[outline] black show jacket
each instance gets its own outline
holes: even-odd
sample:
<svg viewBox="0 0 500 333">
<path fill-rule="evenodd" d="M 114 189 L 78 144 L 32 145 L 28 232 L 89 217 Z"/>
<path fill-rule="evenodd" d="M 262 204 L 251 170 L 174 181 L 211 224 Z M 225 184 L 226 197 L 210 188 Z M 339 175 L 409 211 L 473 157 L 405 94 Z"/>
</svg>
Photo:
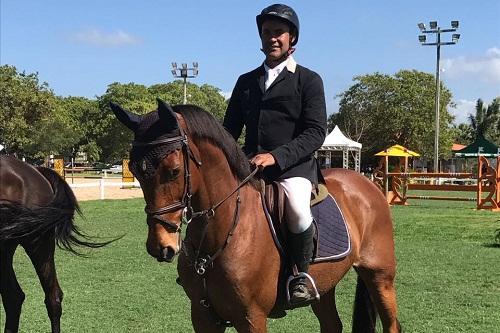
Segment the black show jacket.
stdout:
<svg viewBox="0 0 500 333">
<path fill-rule="evenodd" d="M 272 153 L 278 165 L 265 168 L 264 175 L 268 180 L 276 180 L 294 177 L 304 177 L 310 180 L 313 184 L 317 184 L 317 164 L 313 154 L 323 144 L 326 134 L 327 119 L 323 83 L 321 77 L 316 73 L 297 64 L 293 58 L 289 58 L 288 64 L 266 91 L 264 87 L 265 81 L 265 70 L 263 65 L 239 77 L 232 94 L 225 116 L 223 125 L 237 141 L 245 126 L 245 143 L 243 149 L 248 157 L 267 152 Z"/>
</svg>

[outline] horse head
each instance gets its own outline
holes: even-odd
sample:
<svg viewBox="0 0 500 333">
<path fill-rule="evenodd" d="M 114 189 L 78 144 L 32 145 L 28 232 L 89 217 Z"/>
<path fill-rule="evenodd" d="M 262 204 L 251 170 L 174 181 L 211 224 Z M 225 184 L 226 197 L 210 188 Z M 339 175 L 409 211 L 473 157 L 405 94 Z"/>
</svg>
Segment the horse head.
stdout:
<svg viewBox="0 0 500 333">
<path fill-rule="evenodd" d="M 196 167 L 190 167 L 191 161 L 199 163 L 195 157 L 188 143 L 188 137 L 182 123 L 170 105 L 158 99 L 158 106 L 157 110 L 144 115 L 137 115 L 126 110 L 114 103 L 110 103 L 111 108 L 118 120 L 135 133 L 130 154 L 129 168 L 140 183 L 146 203 L 145 211 L 147 215 L 148 235 L 146 244 L 147 252 L 159 261 L 172 262 L 174 258 L 180 251 L 182 242 L 181 233 L 182 222 L 187 223 L 191 220 L 193 209 L 191 205 L 191 199 L 197 188 L 196 182 L 192 176 L 196 176 Z"/>
</svg>

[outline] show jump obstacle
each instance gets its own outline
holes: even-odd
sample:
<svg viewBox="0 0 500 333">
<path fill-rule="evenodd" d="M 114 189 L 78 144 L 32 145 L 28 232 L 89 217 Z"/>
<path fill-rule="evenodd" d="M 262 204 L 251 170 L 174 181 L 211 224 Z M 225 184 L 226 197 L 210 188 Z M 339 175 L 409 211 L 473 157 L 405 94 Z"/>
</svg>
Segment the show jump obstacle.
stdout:
<svg viewBox="0 0 500 333">
<path fill-rule="evenodd" d="M 491 166 L 487 158 L 480 155 L 478 157 L 478 170 L 476 178 L 472 173 L 411 173 L 387 172 L 387 159 L 383 160 L 381 167 L 375 170 L 374 177 L 374 181 L 385 195 L 389 204 L 394 205 L 407 205 L 409 199 L 443 200 L 464 201 L 476 201 L 477 209 L 486 209 L 500 212 L 500 156 L 496 158 L 496 167 Z M 476 192 L 476 198 L 469 197 L 449 196 L 434 196 L 412 195 L 407 193 L 411 190 L 469 192 Z M 431 179 L 476 180 L 476 184 L 439 184 L 439 180 L 433 184 L 421 183 L 421 181 Z"/>
</svg>

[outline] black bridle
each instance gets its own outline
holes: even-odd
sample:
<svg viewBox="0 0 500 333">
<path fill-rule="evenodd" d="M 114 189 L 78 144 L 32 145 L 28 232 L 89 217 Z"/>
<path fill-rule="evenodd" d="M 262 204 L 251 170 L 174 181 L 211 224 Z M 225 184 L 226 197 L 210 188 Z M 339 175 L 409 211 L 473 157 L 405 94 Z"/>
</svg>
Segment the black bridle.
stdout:
<svg viewBox="0 0 500 333">
<path fill-rule="evenodd" d="M 188 224 L 193 219 L 193 209 L 191 203 L 192 196 L 191 175 L 189 166 L 190 158 L 195 162 L 197 166 L 201 166 L 202 164 L 195 156 L 190 149 L 187 136 L 181 128 L 179 128 L 180 134 L 174 137 L 147 142 L 141 142 L 135 141 L 132 143 L 133 147 L 139 147 L 163 145 L 177 146 L 180 142 L 184 160 L 184 186 L 183 195 L 181 201 L 176 202 L 160 208 L 152 208 L 147 205 L 144 210 L 148 217 L 148 221 L 151 219 L 159 222 L 168 230 L 175 232 L 180 232 L 182 223 Z M 182 213 L 181 224 L 177 224 L 162 218 L 162 215 L 168 213 L 175 212 L 182 209 Z"/>
<path fill-rule="evenodd" d="M 189 164 L 191 158 L 199 168 L 202 164 L 192 152 L 189 146 L 188 138 L 181 127 L 179 126 L 180 134 L 174 137 L 147 142 L 141 142 L 135 141 L 132 143 L 133 147 L 141 147 L 159 145 L 176 145 L 181 143 L 181 147 L 184 161 L 184 186 L 183 195 L 181 201 L 176 202 L 160 208 L 153 209 L 146 204 L 145 211 L 149 220 L 157 221 L 163 225 L 169 231 L 180 233 L 182 228 L 182 224 L 188 225 L 195 217 L 205 216 L 209 218 L 214 216 L 217 208 L 233 195 L 255 175 L 258 170 L 257 168 L 250 174 L 228 195 L 216 204 L 207 209 L 196 212 L 194 212 L 192 205 L 192 193 L 191 176 Z M 181 223 L 177 224 L 162 217 L 163 214 L 174 212 L 182 209 Z"/>
</svg>

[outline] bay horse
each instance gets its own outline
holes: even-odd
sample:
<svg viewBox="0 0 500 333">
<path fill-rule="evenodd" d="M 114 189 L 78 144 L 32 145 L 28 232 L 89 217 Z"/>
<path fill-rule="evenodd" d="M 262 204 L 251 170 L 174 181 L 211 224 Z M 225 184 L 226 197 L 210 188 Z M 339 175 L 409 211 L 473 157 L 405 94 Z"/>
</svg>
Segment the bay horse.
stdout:
<svg viewBox="0 0 500 333">
<path fill-rule="evenodd" d="M 36 271 L 45 294 L 45 302 L 53 333 L 59 333 L 63 294 L 58 282 L 54 259 L 55 245 L 77 255 L 81 255 L 74 247 L 81 247 L 96 248 L 108 245 L 111 241 L 99 243 L 90 241 L 89 237 L 82 233 L 73 222 L 75 212 L 82 214 L 77 201 L 69 185 L 54 170 L 43 167 L 34 167 L 14 157 L 0 154 L 0 292 L 6 316 L 5 327 L 5 333 L 11 333 L 18 332 L 22 305 L 26 297 L 18 282 L 13 267 L 13 256 L 19 244 L 24 248 Z"/>
<path fill-rule="evenodd" d="M 158 109 L 144 115 L 134 114 L 113 103 L 109 103 L 117 118 L 135 134 L 130 155 L 130 168 L 141 184 L 146 203 L 145 209 L 148 232 L 146 244 L 147 252 L 159 261 L 170 262 L 178 255 L 178 281 L 191 301 L 191 319 L 195 332 L 223 333 L 228 322 L 239 332 L 267 332 L 267 318 L 278 312 L 280 305 L 278 294 L 282 259 L 272 237 L 262 205 L 261 194 L 256 183 L 247 179 L 252 175 L 247 159 L 235 141 L 209 113 L 194 105 L 178 105 L 173 107 L 158 99 Z M 353 332 L 374 332 L 377 312 L 381 320 L 384 332 L 399 332 L 401 328 L 397 318 L 396 296 L 394 283 L 396 268 L 391 214 L 384 196 L 367 178 L 352 170 L 324 170 L 327 188 L 338 203 L 347 221 L 353 247 L 349 255 L 338 261 L 315 263 L 310 266 L 310 273 L 321 296 L 320 300 L 311 306 L 320 323 L 321 332 L 342 332 L 342 325 L 335 304 L 335 286 L 353 266 L 358 274 L 353 320 Z M 182 224 L 187 224 L 185 239 L 181 240 Z"/>
</svg>

